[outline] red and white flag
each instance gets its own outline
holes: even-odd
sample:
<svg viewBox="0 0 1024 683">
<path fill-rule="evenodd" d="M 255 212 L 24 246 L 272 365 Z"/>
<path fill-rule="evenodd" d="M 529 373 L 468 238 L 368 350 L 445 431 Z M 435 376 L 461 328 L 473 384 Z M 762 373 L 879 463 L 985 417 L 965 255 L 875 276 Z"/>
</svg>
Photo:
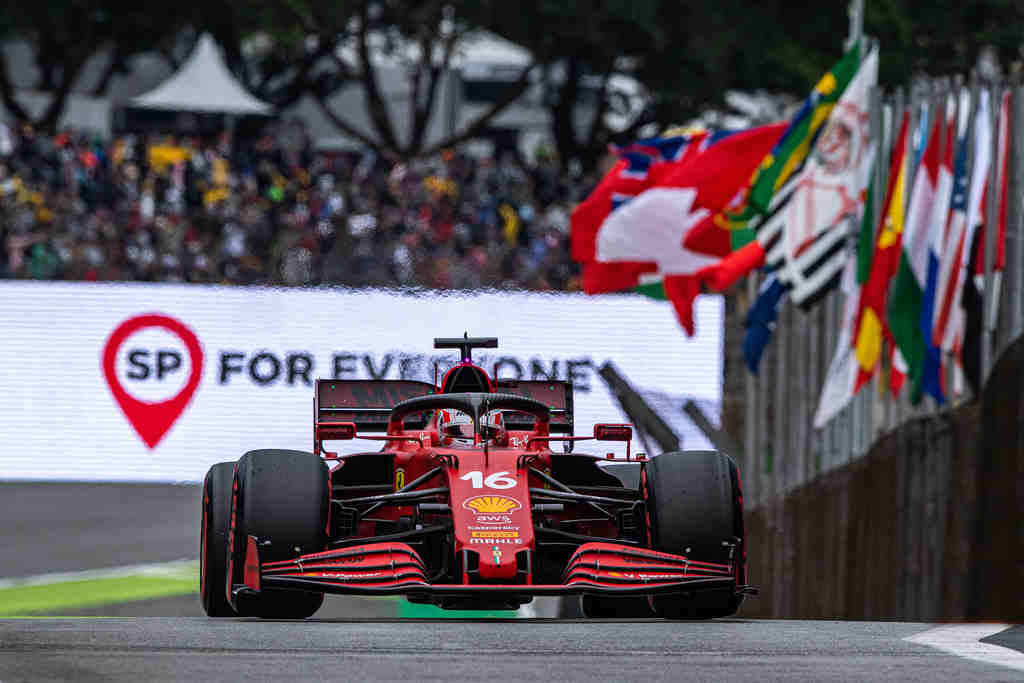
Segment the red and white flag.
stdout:
<svg viewBox="0 0 1024 683">
<path fill-rule="evenodd" d="M 583 263 L 583 290 L 589 294 L 616 291 L 637 286 L 643 278 L 661 279 L 666 297 L 672 301 L 681 324 L 689 335 L 693 333 L 692 301 L 699 292 L 702 271 L 717 264 L 730 248 L 728 231 L 715 223 L 714 216 L 740 197 L 754 171 L 785 130 L 786 124 L 780 123 L 737 132 L 714 142 L 685 162 L 651 167 L 649 174 L 649 188 L 611 211 L 592 233 L 582 219 L 590 214 L 582 206 L 573 215 L 573 257 Z"/>
</svg>

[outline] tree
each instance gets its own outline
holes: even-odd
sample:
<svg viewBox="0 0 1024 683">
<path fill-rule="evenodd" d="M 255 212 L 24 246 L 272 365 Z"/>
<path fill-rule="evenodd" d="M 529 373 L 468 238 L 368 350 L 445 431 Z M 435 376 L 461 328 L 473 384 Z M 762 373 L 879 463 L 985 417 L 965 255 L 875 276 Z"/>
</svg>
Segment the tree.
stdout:
<svg viewBox="0 0 1024 683">
<path fill-rule="evenodd" d="M 321 89 L 335 90 L 347 76 L 341 82 L 330 78 L 324 80 L 335 51 L 348 32 L 355 5 L 344 1 L 326 3 L 313 0 L 213 0 L 197 3 L 190 14 L 190 21 L 200 32 L 209 31 L 224 51 L 226 63 L 247 89 L 259 98 L 280 108 L 291 106 L 308 92 Z"/>
<path fill-rule="evenodd" d="M 498 6 L 483 19 L 492 30 L 528 48 L 544 68 L 545 99 L 551 114 L 552 134 L 562 165 L 576 159 L 589 169 L 596 163 L 613 134 L 606 124 L 605 116 L 612 100 L 611 79 L 617 74 L 631 74 L 625 66 L 647 51 L 656 32 L 658 0 L 596 0 L 592 2 L 562 2 L 558 0 L 529 0 L 523 2 Z M 647 119 L 639 117 L 629 131 L 619 133 L 629 136 Z"/>
<path fill-rule="evenodd" d="M 373 3 L 364 0 L 355 5 L 341 44 L 350 58 L 346 59 L 336 50 L 331 53 L 334 73 L 322 79 L 321 84 L 359 82 L 364 98 L 366 111 L 373 128 L 371 135 L 357 129 L 329 104 L 329 96 L 334 93 L 330 87 L 319 87 L 313 92 L 322 112 L 343 132 L 398 158 L 406 158 L 433 153 L 478 135 L 488 123 L 526 90 L 535 64 L 526 65 L 501 98 L 469 124 L 443 139 L 428 144 L 427 131 L 435 112 L 442 79 L 454 68 L 454 57 L 461 40 L 471 31 L 481 26 L 481 19 L 497 4 L 496 0 L 428 0 L 424 2 L 401 0 Z M 380 67 L 385 60 L 398 64 L 405 76 L 409 94 L 408 124 L 401 129 L 395 125 L 394 107 L 381 92 Z"/>
<path fill-rule="evenodd" d="M 48 92 L 51 99 L 40 116 L 33 117 L 16 97 L 15 88 L 4 53 L 0 49 L 0 101 L 19 120 L 51 131 L 56 127 L 71 92 L 88 60 L 102 51 L 109 50 L 111 59 L 91 94 L 99 96 L 104 93 L 111 79 L 123 66 L 128 57 L 171 39 L 181 27 L 181 16 L 172 9 L 158 15 L 142 5 L 126 6 L 106 0 L 41 0 L 31 3 L 17 3 L 0 6 L 0 40 L 20 39 L 26 41 L 33 51 L 39 76 L 32 89 Z"/>
</svg>

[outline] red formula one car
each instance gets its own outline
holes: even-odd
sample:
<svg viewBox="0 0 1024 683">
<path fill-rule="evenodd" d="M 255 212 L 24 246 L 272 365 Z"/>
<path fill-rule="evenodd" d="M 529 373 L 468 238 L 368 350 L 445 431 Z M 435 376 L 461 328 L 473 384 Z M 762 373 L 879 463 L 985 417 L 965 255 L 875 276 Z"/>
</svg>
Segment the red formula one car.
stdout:
<svg viewBox="0 0 1024 683">
<path fill-rule="evenodd" d="M 204 482 L 201 540 L 201 601 L 208 616 L 310 617 L 321 606 L 325 593 L 366 595 L 401 594 L 411 601 L 453 609 L 513 609 L 539 595 L 582 595 L 583 612 L 590 617 L 658 617 L 703 619 L 733 614 L 751 588 L 746 585 L 742 501 L 737 467 L 729 457 L 715 452 L 671 452 L 650 459 L 629 455 L 630 425 L 596 424 L 592 437 L 573 436 L 572 387 L 567 382 L 494 380 L 470 359 L 473 347 L 497 347 L 496 338 L 435 339 L 435 348 L 460 348 L 460 360 L 437 385 L 407 380 L 318 380 L 315 387 L 313 452 L 259 449 L 209 469 Z M 323 448 L 324 441 L 358 438 L 384 441 L 380 451 L 338 455 Z M 587 439 L 625 442 L 625 455 L 573 453 L 573 443 Z"/>
</svg>

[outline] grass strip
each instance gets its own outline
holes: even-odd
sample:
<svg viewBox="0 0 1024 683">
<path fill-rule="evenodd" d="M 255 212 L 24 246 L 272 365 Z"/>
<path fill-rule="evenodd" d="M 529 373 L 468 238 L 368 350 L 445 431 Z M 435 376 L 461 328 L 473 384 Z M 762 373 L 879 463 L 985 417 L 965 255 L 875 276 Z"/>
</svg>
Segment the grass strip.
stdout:
<svg viewBox="0 0 1024 683">
<path fill-rule="evenodd" d="M 153 576 L 141 575 L 66 581 L 57 583 L 17 586 L 0 589 L 0 617 L 26 616 L 66 609 L 79 609 L 124 602 L 191 594 L 198 592 L 198 577 L 194 575 L 168 576 Z"/>
</svg>

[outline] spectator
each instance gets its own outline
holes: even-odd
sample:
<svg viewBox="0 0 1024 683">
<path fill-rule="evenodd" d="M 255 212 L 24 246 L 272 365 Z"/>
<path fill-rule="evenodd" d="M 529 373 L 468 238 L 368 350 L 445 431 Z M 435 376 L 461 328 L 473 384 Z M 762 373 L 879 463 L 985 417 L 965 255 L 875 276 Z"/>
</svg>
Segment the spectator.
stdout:
<svg viewBox="0 0 1024 683">
<path fill-rule="evenodd" d="M 386 286 L 446 288 L 497 287 L 564 290 L 576 287 L 575 269 L 568 256 L 568 214 L 584 190 L 559 174 L 551 155 L 539 155 L 537 167 L 525 167 L 512 154 L 478 160 L 450 150 L 435 158 L 395 163 L 370 151 L 356 155 L 314 153 L 304 132 L 281 122 L 251 143 L 232 150 L 226 135 L 209 138 L 124 135 L 106 143 L 69 131 L 50 138 L 28 128 L 2 130 L 0 153 L 0 278 L 169 281 L 235 284 Z"/>
</svg>

